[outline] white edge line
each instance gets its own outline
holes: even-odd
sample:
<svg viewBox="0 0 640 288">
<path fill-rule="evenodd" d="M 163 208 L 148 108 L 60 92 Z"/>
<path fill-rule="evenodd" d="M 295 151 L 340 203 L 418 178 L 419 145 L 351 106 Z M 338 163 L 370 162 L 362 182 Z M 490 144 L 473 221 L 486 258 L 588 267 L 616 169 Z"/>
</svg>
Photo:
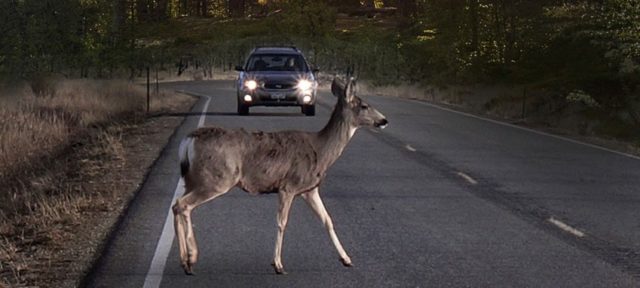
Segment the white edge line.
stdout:
<svg viewBox="0 0 640 288">
<path fill-rule="evenodd" d="M 151 264 L 147 273 L 143 287 L 146 288 L 153 288 L 160 287 L 165 266 L 175 236 L 175 232 L 173 228 L 174 216 L 170 208 L 164 224 L 164 226 L 153 257 Z M 172 204 L 176 201 L 178 197 L 184 193 L 184 183 L 181 177 L 174 192 L 174 194 L 171 203 Z"/>
<path fill-rule="evenodd" d="M 410 101 L 419 103 L 423 105 L 427 106 L 441 110 L 450 112 L 485 121 L 526 131 L 554 138 L 581 145 L 616 154 L 621 156 L 625 156 L 633 159 L 640 160 L 640 157 L 638 156 L 623 152 L 592 144 L 557 135 L 552 134 L 528 128 L 504 122 L 483 117 L 476 115 L 447 108 L 434 104 L 422 101 L 416 100 L 410 100 Z"/>
<path fill-rule="evenodd" d="M 580 238 L 585 236 L 584 232 L 583 232 L 568 225 L 559 220 L 556 219 L 552 217 L 548 219 L 548 221 L 564 231 L 574 235 L 575 236 L 580 237 Z"/>
<path fill-rule="evenodd" d="M 199 120 L 198 127 L 198 128 L 203 127 L 206 116 L 206 112 L 208 108 L 211 98 L 212 97 L 208 97 L 208 98 L 205 104 L 205 108 L 204 108 L 201 116 Z"/>
<path fill-rule="evenodd" d="M 471 184 L 475 185 L 479 183 L 474 179 L 468 175 L 462 172 L 458 172 L 457 175 L 458 175 Z"/>
<path fill-rule="evenodd" d="M 171 208 L 170 208 L 167 215 L 161 235 L 159 239 L 148 271 L 146 275 L 143 287 L 146 288 L 155 288 L 160 287 L 166 262 L 171 249 L 172 244 L 175 237 L 175 232 L 173 228 L 174 217 Z M 184 193 L 184 183 L 182 178 L 180 178 L 173 195 L 171 203 L 172 204 L 176 201 L 178 197 Z M 199 96 L 208 98 L 205 104 L 198 123 L 198 127 L 203 127 L 211 97 L 203 95 L 197 95 Z"/>
<path fill-rule="evenodd" d="M 406 149 L 412 152 L 416 152 L 417 150 L 410 145 L 408 143 L 405 147 Z"/>
</svg>

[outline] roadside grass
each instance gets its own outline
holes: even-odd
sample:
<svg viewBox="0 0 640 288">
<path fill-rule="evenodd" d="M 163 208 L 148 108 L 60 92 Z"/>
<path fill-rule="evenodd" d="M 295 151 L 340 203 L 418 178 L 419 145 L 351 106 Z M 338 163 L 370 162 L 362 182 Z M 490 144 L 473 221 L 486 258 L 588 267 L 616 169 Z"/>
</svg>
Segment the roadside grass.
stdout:
<svg viewBox="0 0 640 288">
<path fill-rule="evenodd" d="M 27 88 L 0 96 L 0 184 L 3 188 L 0 192 L 0 288 L 4 284 L 13 287 L 51 285 L 38 277 L 46 271 L 65 270 L 55 257 L 70 240 L 77 237 L 86 217 L 96 217 L 91 213 L 115 209 L 110 202 L 114 199 L 126 197 L 107 179 L 102 179 L 103 175 L 122 168 L 126 163 L 122 136 L 125 131 L 146 119 L 146 93 L 144 88 L 127 82 L 88 80 L 65 80 L 56 84 L 52 96 L 37 96 Z M 161 92 L 159 96 L 152 98 L 152 113 L 167 112 L 191 99 L 172 93 Z"/>
<path fill-rule="evenodd" d="M 0 183 L 10 181 L 17 184 L 12 195 L 0 195 L 2 200 L 0 207 L 3 214 L 19 213 L 32 208 L 34 197 L 39 197 L 41 193 L 34 193 L 24 190 L 25 186 L 38 187 L 47 186 L 45 179 L 35 180 L 31 179 L 30 183 L 19 183 L 27 178 L 47 167 L 53 159 L 64 151 L 72 141 L 78 141 L 86 131 L 113 122 L 124 121 L 128 117 L 140 116 L 140 112 L 144 111 L 145 99 L 144 90 L 134 85 L 122 82 L 87 80 L 68 80 L 58 84 L 53 96 L 39 97 L 29 91 L 24 91 L 18 95 L 4 95 L 0 109 L 0 136 Z"/>
</svg>

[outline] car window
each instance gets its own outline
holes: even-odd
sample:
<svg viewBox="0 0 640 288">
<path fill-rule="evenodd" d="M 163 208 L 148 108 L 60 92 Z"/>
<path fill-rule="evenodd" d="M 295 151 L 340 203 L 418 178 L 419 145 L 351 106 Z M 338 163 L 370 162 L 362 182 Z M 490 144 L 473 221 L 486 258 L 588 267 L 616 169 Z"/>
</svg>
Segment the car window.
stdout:
<svg viewBox="0 0 640 288">
<path fill-rule="evenodd" d="M 284 55 L 268 54 L 259 54 L 250 56 L 247 66 L 247 71 L 286 71 L 307 72 L 308 69 L 302 56 L 293 54 Z"/>
</svg>

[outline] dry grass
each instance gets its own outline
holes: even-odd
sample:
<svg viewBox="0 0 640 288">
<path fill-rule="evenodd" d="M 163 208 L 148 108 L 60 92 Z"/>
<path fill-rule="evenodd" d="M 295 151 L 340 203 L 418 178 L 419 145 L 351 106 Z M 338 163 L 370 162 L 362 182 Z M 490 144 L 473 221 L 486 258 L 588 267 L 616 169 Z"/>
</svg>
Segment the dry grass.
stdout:
<svg viewBox="0 0 640 288">
<path fill-rule="evenodd" d="M 54 97 L 37 97 L 32 93 L 24 91 L 16 95 L 6 95 L 0 98 L 0 155 L 0 179 L 8 179 L 16 176 L 23 170 L 29 169 L 23 165 L 46 158 L 56 152 L 63 147 L 79 132 L 86 128 L 116 120 L 126 115 L 139 111 L 143 111 L 145 103 L 145 95 L 143 90 L 133 85 L 123 82 L 92 81 L 86 80 L 69 80 L 58 84 Z"/>
<path fill-rule="evenodd" d="M 214 75 L 207 74 L 205 77 L 205 73 L 202 67 L 197 69 L 193 68 L 186 69 L 179 77 L 176 70 L 158 71 L 158 82 L 162 83 L 169 82 L 194 81 L 209 80 L 234 80 L 238 77 L 238 72 L 232 70 L 228 71 L 223 71 L 222 69 L 216 68 L 211 71 Z M 135 82 L 146 86 L 146 75 L 142 75 L 144 76 L 135 78 Z M 155 85 L 156 79 L 155 71 L 151 71 L 150 77 L 151 85 Z"/>
<path fill-rule="evenodd" d="M 16 90 L 10 95 L 0 95 L 0 183 L 4 189 L 0 191 L 0 288 L 4 284 L 14 287 L 29 286 L 49 286 L 37 277 L 41 273 L 61 268 L 56 266 L 56 254 L 74 235 L 88 213 L 110 208 L 108 203 L 118 191 L 109 188 L 109 183 L 96 183 L 108 171 L 116 171 L 126 164 L 122 135 L 130 123 L 136 123 L 145 118 L 146 93 L 143 88 L 126 82 L 83 80 L 67 80 L 56 84 L 54 96 L 37 97 L 28 89 Z M 161 112 L 183 104 L 191 99 L 171 93 L 162 93 L 152 98 L 152 112 Z"/>
</svg>

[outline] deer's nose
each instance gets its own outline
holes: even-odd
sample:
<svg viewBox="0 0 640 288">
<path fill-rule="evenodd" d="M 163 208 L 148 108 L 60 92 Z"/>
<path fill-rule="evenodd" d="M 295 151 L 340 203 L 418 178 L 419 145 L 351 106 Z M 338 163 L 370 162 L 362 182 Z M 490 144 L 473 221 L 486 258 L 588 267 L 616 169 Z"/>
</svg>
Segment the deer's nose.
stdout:
<svg viewBox="0 0 640 288">
<path fill-rule="evenodd" d="M 385 119 L 381 119 L 383 120 L 378 121 L 374 124 L 376 128 L 377 127 L 384 129 L 388 123 L 389 122 Z"/>
</svg>

